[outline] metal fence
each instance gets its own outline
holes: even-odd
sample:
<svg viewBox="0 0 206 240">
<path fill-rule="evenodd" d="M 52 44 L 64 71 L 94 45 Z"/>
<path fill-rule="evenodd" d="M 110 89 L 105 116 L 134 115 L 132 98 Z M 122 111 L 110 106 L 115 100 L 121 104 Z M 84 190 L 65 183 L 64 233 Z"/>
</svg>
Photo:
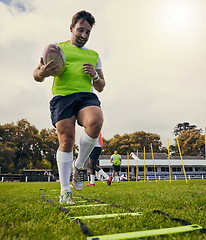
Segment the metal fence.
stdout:
<svg viewBox="0 0 206 240">
<path fill-rule="evenodd" d="M 0 181 L 3 182 L 53 182 L 58 180 L 58 177 L 52 175 L 50 176 L 35 176 L 31 177 L 24 174 L 1 174 L 0 177 Z M 188 180 L 193 179 L 206 179 L 206 172 L 199 172 L 198 174 L 196 173 L 191 173 L 186 175 Z M 171 180 L 181 180 L 185 179 L 184 173 L 179 172 L 177 173 L 172 173 L 171 176 Z M 156 176 L 157 180 L 170 180 L 169 174 L 157 173 Z M 155 174 L 150 173 L 146 173 L 145 180 L 156 180 L 155 178 Z M 138 174 L 137 180 L 140 181 L 144 180 L 144 175 L 145 174 L 142 173 Z M 136 181 L 136 176 L 130 174 L 130 181 Z M 84 179 L 85 181 L 89 180 L 89 178 L 86 171 L 85 171 L 84 175 Z M 124 181 L 127 181 L 127 174 L 124 174 Z M 96 180 L 104 180 L 102 177 L 101 178 Z M 72 174 L 70 179 L 71 181 L 72 179 Z"/>
<path fill-rule="evenodd" d="M 0 175 L 0 181 L 3 182 L 49 182 L 56 181 L 56 179 L 55 179 L 51 176 L 45 176 L 41 177 L 29 178 L 28 176 L 21 174 L 23 175 L 18 174 L 20 175 L 10 174 L 4 174 Z"/>
</svg>

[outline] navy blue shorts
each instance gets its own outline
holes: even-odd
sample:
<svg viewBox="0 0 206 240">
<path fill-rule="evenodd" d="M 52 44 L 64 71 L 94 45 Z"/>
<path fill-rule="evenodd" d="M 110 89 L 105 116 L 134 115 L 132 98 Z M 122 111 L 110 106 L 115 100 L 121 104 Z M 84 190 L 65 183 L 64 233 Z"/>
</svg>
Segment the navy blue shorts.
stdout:
<svg viewBox="0 0 206 240">
<path fill-rule="evenodd" d="M 113 164 L 112 169 L 117 172 L 118 171 L 119 173 L 120 169 L 120 165 L 117 166 Z"/>
<path fill-rule="evenodd" d="M 76 93 L 65 96 L 56 96 L 52 98 L 50 102 L 50 106 L 51 118 L 53 126 L 56 127 L 55 124 L 59 121 L 67 118 L 71 118 L 73 116 L 77 116 L 78 112 L 82 109 L 88 106 L 96 106 L 100 107 L 101 104 L 96 94 L 88 92 L 85 92 L 81 93 Z"/>
<path fill-rule="evenodd" d="M 101 155 L 102 149 L 101 147 L 94 147 L 94 148 L 91 153 L 89 157 L 91 160 L 98 160 L 99 158 L 100 153 Z"/>
</svg>

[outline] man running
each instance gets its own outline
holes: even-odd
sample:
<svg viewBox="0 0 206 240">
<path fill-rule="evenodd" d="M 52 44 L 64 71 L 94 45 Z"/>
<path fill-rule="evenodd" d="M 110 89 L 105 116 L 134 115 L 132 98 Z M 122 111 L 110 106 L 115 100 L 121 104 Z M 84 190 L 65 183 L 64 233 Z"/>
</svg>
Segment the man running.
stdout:
<svg viewBox="0 0 206 240">
<path fill-rule="evenodd" d="M 114 177 L 116 171 L 117 174 L 117 182 L 119 183 L 120 180 L 119 175 L 120 168 L 121 162 L 121 155 L 119 155 L 117 150 L 115 150 L 113 155 L 111 155 L 110 160 L 111 164 L 112 162 L 113 164 L 112 168 L 113 167 L 112 177 L 112 181 L 114 181 Z"/>
<path fill-rule="evenodd" d="M 93 92 L 93 88 L 99 92 L 103 91 L 105 84 L 100 57 L 97 52 L 84 47 L 90 36 L 91 31 L 95 23 L 94 17 L 88 12 L 84 11 L 80 11 L 73 16 L 70 28 L 71 36 L 70 40 L 62 42 L 58 44 L 64 52 L 66 63 L 66 68 L 62 75 L 58 77 L 54 77 L 52 89 L 53 97 L 50 102 L 51 117 L 53 126 L 57 129 L 59 144 L 58 150 L 56 155 L 61 187 L 60 203 L 64 203 L 73 204 L 72 196 L 70 186 L 70 176 L 72 167 L 73 174 L 72 185 L 77 190 L 83 189 L 83 172 L 81 169 L 97 142 L 99 134 L 101 130 L 103 122 L 103 115 L 98 97 Z M 57 72 L 59 68 L 58 64 L 55 65 L 52 61 L 44 65 L 42 57 L 40 63 L 33 73 L 34 79 L 38 82 L 43 82 L 46 77 L 53 75 Z M 76 121 L 79 125 L 84 127 L 84 132 L 80 139 L 80 148 L 78 158 L 73 162 L 73 149 L 75 141 L 75 129 Z"/>
<path fill-rule="evenodd" d="M 95 171 L 96 171 L 102 176 L 106 179 L 107 185 L 109 186 L 111 185 L 112 177 L 105 173 L 97 164 L 97 162 L 102 151 L 103 141 L 102 142 L 102 137 L 101 132 L 99 136 L 98 142 L 95 146 L 91 153 L 89 157 L 89 163 L 90 179 L 90 183 L 86 186 L 95 186 Z"/>
</svg>

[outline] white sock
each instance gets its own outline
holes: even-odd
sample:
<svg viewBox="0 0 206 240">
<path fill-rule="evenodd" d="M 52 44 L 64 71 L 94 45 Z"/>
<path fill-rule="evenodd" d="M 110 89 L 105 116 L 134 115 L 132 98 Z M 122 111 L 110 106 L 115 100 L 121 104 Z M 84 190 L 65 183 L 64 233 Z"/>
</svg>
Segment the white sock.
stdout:
<svg viewBox="0 0 206 240">
<path fill-rule="evenodd" d="M 57 159 L 57 163 L 59 175 L 60 182 L 61 188 L 61 195 L 66 189 L 69 192 L 71 192 L 70 184 L 71 166 L 72 168 L 73 158 L 73 152 L 68 152 L 70 153 L 65 152 L 57 151 L 56 157 Z"/>
<path fill-rule="evenodd" d="M 120 180 L 119 176 L 117 176 L 117 182 L 121 181 Z"/>
<path fill-rule="evenodd" d="M 107 180 L 109 180 L 109 177 L 103 170 L 102 168 L 101 170 L 99 170 L 100 175 L 101 175 Z"/>
<path fill-rule="evenodd" d="M 86 132 L 84 132 L 80 139 L 80 148 L 78 157 L 76 161 L 75 160 L 75 165 L 77 169 L 82 169 L 85 162 L 88 158 L 91 152 L 96 144 L 98 140 L 98 138 L 92 138 L 89 136 L 88 136 Z"/>
<path fill-rule="evenodd" d="M 93 184 L 94 184 L 95 180 L 95 175 L 90 175 L 90 183 Z"/>
</svg>

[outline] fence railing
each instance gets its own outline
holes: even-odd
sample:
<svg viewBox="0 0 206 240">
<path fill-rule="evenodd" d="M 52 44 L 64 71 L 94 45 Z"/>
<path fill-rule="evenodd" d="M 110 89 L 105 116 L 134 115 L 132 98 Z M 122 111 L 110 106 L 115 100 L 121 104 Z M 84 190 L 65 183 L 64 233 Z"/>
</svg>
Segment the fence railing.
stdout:
<svg viewBox="0 0 206 240">
<path fill-rule="evenodd" d="M 18 174 L 20 175 L 8 174 L 4 174 L 0 175 L 0 181 L 3 182 L 50 182 L 55 181 L 57 180 L 53 178 L 53 176 L 34 177 L 32 178 L 22 174 L 23 175 Z"/>
<path fill-rule="evenodd" d="M 57 179 L 52 176 L 34 177 L 32 178 L 24 175 L 18 174 L 1 174 L 0 177 L 0 181 L 3 182 L 48 182 L 57 181 L 55 180 Z M 187 174 L 187 178 L 188 180 L 193 179 L 206 179 L 206 172 L 201 172 L 197 173 L 193 173 Z M 179 172 L 175 173 L 172 173 L 171 176 L 171 180 L 178 180 L 185 179 L 185 177 L 183 173 Z M 157 173 L 157 180 L 169 180 L 169 174 Z M 148 173 L 150 174 L 146 174 L 145 180 L 156 180 L 155 177 L 154 173 Z M 144 174 L 140 173 L 138 176 L 137 180 L 144 180 Z M 136 176 L 130 174 L 130 180 L 132 181 L 136 181 Z M 85 173 L 85 177 L 84 180 L 90 180 L 88 179 Z M 126 180 L 127 176 L 125 173 L 125 179 L 123 180 Z M 98 180 L 104 180 L 102 178 Z"/>
</svg>

